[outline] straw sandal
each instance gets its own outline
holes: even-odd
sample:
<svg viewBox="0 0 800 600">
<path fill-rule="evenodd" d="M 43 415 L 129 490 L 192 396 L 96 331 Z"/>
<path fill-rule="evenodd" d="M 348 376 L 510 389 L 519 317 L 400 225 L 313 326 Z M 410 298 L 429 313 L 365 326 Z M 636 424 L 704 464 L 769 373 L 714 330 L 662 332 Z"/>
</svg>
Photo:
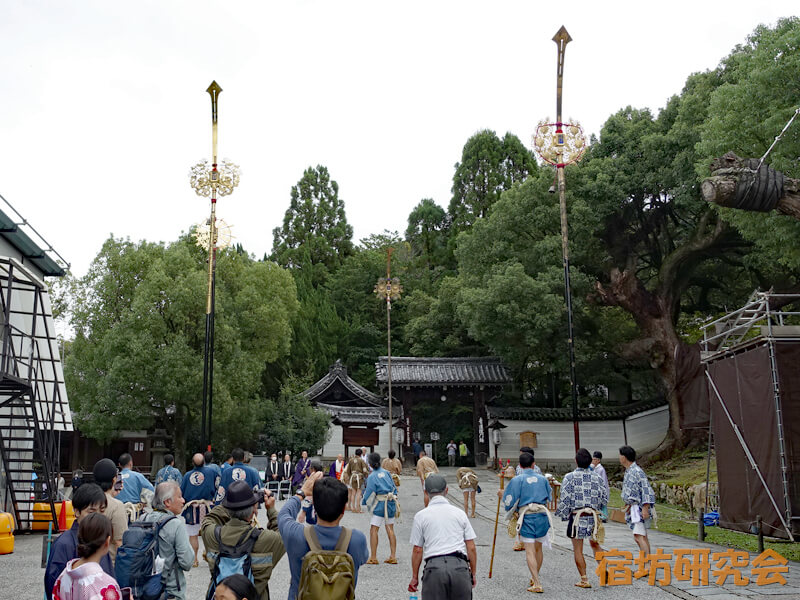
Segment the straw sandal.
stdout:
<svg viewBox="0 0 800 600">
<path fill-rule="evenodd" d="M 592 586 L 587 577 L 582 577 L 580 581 L 579 582 L 574 584 L 576 586 L 574 587 L 585 588 L 591 588 Z"/>
<path fill-rule="evenodd" d="M 527 588 L 528 593 L 529 592 L 536 593 L 543 593 L 543 589 L 541 585 L 537 585 L 533 585 Z"/>
<path fill-rule="evenodd" d="M 523 543 L 522 542 L 518 542 L 514 545 L 513 550 L 516 551 L 524 551 L 525 549 L 525 547 Z"/>
<path fill-rule="evenodd" d="M 377 559 L 368 559 L 366 562 L 366 564 L 371 565 L 378 565 L 379 563 Z"/>
<path fill-rule="evenodd" d="M 390 557 L 383 562 L 387 564 L 391 564 L 395 565 L 399 563 L 398 562 L 396 558 L 392 558 Z"/>
</svg>

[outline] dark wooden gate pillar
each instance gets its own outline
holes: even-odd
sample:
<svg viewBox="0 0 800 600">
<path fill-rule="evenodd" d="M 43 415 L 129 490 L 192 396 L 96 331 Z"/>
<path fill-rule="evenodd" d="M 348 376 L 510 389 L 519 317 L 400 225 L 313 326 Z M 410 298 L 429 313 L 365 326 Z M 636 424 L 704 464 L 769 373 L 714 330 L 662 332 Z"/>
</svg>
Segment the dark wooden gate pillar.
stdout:
<svg viewBox="0 0 800 600">
<path fill-rule="evenodd" d="M 476 466 L 486 466 L 489 455 L 489 441 L 488 414 L 486 408 L 486 392 L 483 386 L 473 392 L 473 408 L 474 454 Z"/>
</svg>

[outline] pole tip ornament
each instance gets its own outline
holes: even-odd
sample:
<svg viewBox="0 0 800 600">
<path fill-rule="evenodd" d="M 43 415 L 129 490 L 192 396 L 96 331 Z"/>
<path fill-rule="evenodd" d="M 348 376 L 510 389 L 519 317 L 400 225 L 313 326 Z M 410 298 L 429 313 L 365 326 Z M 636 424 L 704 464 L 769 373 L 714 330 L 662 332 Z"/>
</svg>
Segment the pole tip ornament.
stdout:
<svg viewBox="0 0 800 600">
<path fill-rule="evenodd" d="M 555 42 L 561 46 L 562 44 L 565 45 L 571 41 L 573 41 L 571 37 L 563 24 L 561 27 L 552 39 Z"/>
<path fill-rule="evenodd" d="M 214 79 L 209 86 L 206 91 L 210 94 L 212 95 L 212 97 L 217 95 L 223 90 L 215 80 Z"/>
</svg>

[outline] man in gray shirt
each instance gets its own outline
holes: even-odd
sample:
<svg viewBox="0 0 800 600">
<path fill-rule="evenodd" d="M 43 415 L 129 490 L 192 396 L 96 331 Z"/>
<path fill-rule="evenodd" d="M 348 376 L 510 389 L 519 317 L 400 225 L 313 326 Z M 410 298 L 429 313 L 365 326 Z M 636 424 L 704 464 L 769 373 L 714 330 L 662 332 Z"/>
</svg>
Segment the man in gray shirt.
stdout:
<svg viewBox="0 0 800 600">
<path fill-rule="evenodd" d="M 162 572 L 162 579 L 166 581 L 167 599 L 186 600 L 186 580 L 184 572 L 191 570 L 195 555 L 189 541 L 184 519 L 180 516 L 183 511 L 185 503 L 180 488 L 175 481 L 167 481 L 157 485 L 152 503 L 155 511 L 144 516 L 142 520 L 148 522 L 159 522 L 175 516 L 162 526 L 159 535 L 158 552 L 160 557 L 164 559 L 164 564 Z"/>
</svg>

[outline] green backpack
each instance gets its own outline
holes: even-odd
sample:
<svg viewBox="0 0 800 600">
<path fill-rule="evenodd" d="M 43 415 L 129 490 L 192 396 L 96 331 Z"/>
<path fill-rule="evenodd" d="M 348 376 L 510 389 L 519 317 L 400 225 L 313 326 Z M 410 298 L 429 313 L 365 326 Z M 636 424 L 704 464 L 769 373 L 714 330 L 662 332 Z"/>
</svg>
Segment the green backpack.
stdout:
<svg viewBox="0 0 800 600">
<path fill-rule="evenodd" d="M 310 549 L 303 558 L 297 600 L 353 600 L 355 596 L 355 569 L 353 559 L 347 552 L 352 533 L 351 529 L 343 527 L 335 549 L 328 551 L 321 548 L 314 526 L 304 527 L 304 535 Z"/>
</svg>

